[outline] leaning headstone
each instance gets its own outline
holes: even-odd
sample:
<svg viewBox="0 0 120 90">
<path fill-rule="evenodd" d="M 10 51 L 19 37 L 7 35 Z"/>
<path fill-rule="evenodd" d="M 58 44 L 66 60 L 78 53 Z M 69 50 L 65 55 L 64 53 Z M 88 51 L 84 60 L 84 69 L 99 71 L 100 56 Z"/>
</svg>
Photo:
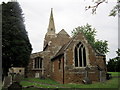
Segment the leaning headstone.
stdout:
<svg viewBox="0 0 120 90">
<path fill-rule="evenodd" d="M 8 77 L 5 77 L 3 85 L 4 88 L 7 88 L 12 82 L 12 77 L 10 76 L 6 76 Z"/>
<path fill-rule="evenodd" d="M 8 90 L 22 90 L 22 85 L 21 85 L 17 82 L 13 82 L 8 88 Z"/>
<path fill-rule="evenodd" d="M 82 82 L 85 84 L 92 84 L 92 81 L 87 77 L 85 77 Z"/>
</svg>

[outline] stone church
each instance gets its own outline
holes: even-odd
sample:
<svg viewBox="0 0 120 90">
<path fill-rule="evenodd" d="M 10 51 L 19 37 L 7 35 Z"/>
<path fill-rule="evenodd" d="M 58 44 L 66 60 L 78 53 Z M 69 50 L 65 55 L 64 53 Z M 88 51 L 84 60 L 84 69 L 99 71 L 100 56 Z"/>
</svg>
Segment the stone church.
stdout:
<svg viewBox="0 0 120 90">
<path fill-rule="evenodd" d="M 43 51 L 31 54 L 31 55 L 28 67 L 28 71 L 27 76 L 30 77 L 40 78 L 41 77 L 50 78 L 58 82 L 63 84 L 68 83 L 83 83 L 84 79 L 87 78 L 93 82 L 101 82 L 106 80 L 106 59 L 105 55 L 101 54 L 92 47 L 82 32 L 78 33 L 76 36 L 72 37 L 71 38 L 63 28 L 59 33 L 56 33 L 55 30 L 55 25 L 54 23 L 53 12 L 51 8 L 51 12 L 47 32 L 45 36 L 44 41 Z"/>
</svg>

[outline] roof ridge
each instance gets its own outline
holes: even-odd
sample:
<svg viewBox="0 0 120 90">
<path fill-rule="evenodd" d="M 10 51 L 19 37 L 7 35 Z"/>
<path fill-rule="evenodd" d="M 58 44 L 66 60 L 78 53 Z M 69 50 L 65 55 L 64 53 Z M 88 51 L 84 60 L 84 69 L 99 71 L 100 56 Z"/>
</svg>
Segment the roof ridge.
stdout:
<svg viewBox="0 0 120 90">
<path fill-rule="evenodd" d="M 68 34 L 69 35 L 63 28 L 58 34 Z"/>
</svg>

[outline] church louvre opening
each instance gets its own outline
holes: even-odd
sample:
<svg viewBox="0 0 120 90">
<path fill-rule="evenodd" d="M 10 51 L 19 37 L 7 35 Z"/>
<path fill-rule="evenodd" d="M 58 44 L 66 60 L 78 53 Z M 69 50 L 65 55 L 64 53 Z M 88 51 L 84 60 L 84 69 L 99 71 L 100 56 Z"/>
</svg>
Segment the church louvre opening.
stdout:
<svg viewBox="0 0 120 90">
<path fill-rule="evenodd" d="M 38 57 L 36 57 L 35 60 L 34 68 L 37 69 L 41 69 L 42 67 L 42 58 Z"/>
<path fill-rule="evenodd" d="M 75 67 L 85 67 L 86 65 L 86 52 L 85 48 L 81 42 L 80 42 L 76 45 L 74 54 L 75 60 Z"/>
</svg>

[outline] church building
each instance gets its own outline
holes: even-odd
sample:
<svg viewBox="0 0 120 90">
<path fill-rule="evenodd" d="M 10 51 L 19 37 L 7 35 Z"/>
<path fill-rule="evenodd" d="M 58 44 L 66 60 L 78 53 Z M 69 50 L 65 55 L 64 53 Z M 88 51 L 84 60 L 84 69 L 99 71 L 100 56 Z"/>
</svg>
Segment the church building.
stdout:
<svg viewBox="0 0 120 90">
<path fill-rule="evenodd" d="M 27 76 L 29 77 L 42 78 L 40 77 L 50 78 L 58 82 L 63 84 L 68 83 L 83 83 L 83 82 L 86 78 L 93 82 L 102 82 L 106 80 L 106 59 L 105 55 L 101 54 L 92 47 L 82 32 L 80 32 L 76 35 L 74 37 L 70 37 L 67 32 L 63 29 L 58 33 L 56 33 L 55 25 L 53 15 L 53 11 L 51 8 L 51 12 L 47 32 L 45 36 L 44 41 L 43 51 L 31 54 L 29 63 L 28 67 L 28 71 Z"/>
</svg>

